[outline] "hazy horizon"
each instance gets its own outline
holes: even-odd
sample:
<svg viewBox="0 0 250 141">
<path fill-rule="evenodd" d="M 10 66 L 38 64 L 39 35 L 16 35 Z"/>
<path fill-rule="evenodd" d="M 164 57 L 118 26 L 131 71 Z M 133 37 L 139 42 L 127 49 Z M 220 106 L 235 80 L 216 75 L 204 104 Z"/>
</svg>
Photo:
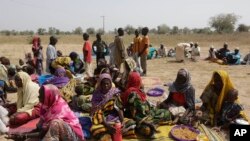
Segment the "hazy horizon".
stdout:
<svg viewBox="0 0 250 141">
<path fill-rule="evenodd" d="M 176 26 L 180 28 L 188 27 L 189 28 L 198 28 L 209 27 L 208 23 L 210 18 L 222 13 L 233 13 L 242 17 L 237 21 L 237 24 L 242 24 L 250 25 L 250 1 L 246 0 L 242 0 L 238 1 L 234 0 L 177 0 L 131 0 L 102 0 L 104 1 L 92 0 L 90 1 L 84 0 L 19 0 L 0 0 L 1 4 L 0 7 L 1 11 L 0 16 L 0 30 L 31 30 L 35 31 L 39 28 L 43 28 L 47 29 L 50 27 L 54 27 L 63 31 L 71 31 L 77 27 L 81 27 L 85 31 L 87 28 L 92 27 L 98 29 L 103 27 L 103 18 L 100 16 L 105 16 L 105 31 L 112 31 L 116 28 L 120 27 L 124 27 L 127 25 L 132 25 L 133 27 L 146 26 L 150 28 L 156 28 L 158 25 L 165 24 L 171 27 Z"/>
</svg>

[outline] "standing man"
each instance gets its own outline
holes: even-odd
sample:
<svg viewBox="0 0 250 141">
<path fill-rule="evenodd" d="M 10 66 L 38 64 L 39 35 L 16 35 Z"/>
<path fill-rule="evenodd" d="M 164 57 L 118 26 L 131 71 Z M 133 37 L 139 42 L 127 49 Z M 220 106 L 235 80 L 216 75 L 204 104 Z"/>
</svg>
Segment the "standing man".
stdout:
<svg viewBox="0 0 250 141">
<path fill-rule="evenodd" d="M 56 47 L 55 46 L 57 42 L 58 41 L 56 37 L 52 36 L 50 38 L 50 42 L 47 48 L 46 53 L 46 59 L 47 57 L 46 62 L 46 72 L 50 73 L 50 66 L 53 60 L 55 60 L 57 57 Z"/>
<path fill-rule="evenodd" d="M 140 34 L 139 30 L 135 30 L 135 35 L 134 39 L 133 43 L 134 41 L 133 48 L 133 58 L 135 61 L 138 69 L 142 68 L 141 67 L 140 62 L 139 64 L 139 59 L 138 55 L 140 47 L 141 41 L 141 37 L 138 35 Z"/>
<path fill-rule="evenodd" d="M 86 68 L 85 67 L 86 71 L 86 75 L 89 77 L 93 76 L 91 74 L 91 63 L 92 59 L 91 52 L 91 44 L 89 40 L 89 35 L 86 33 L 84 33 L 83 36 L 83 40 L 85 41 L 83 46 L 83 50 L 84 60 Z"/>
<path fill-rule="evenodd" d="M 147 70 L 147 58 L 149 43 L 149 39 L 148 35 L 147 35 L 149 31 L 148 27 L 144 27 L 142 30 L 142 35 L 143 35 L 140 46 L 140 50 L 138 56 L 140 57 L 142 69 L 143 71 L 142 76 L 146 76 Z"/>
<path fill-rule="evenodd" d="M 96 34 L 96 39 L 93 43 L 92 48 L 93 51 L 96 55 L 96 63 L 98 63 L 98 60 L 102 58 L 105 59 L 105 52 L 104 52 L 106 48 L 106 52 L 108 48 L 106 47 L 108 47 L 106 43 L 101 39 L 101 34 L 99 33 Z M 97 48 L 94 48 L 95 47 Z"/>
<path fill-rule="evenodd" d="M 114 44 L 115 44 L 114 55 L 115 64 L 120 70 L 121 64 L 123 61 L 124 63 L 126 56 L 127 58 L 125 46 L 123 41 L 124 31 L 122 28 L 119 28 L 118 31 L 118 36 L 115 37 Z"/>
</svg>

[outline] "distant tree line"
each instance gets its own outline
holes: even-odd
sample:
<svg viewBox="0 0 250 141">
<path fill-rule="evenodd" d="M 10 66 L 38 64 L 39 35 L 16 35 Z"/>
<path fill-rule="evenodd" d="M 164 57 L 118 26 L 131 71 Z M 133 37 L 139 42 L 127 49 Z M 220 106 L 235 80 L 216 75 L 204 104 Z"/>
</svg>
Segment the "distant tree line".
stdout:
<svg viewBox="0 0 250 141">
<path fill-rule="evenodd" d="M 234 13 L 231 13 L 227 14 L 220 14 L 210 18 L 209 23 L 210 27 L 198 28 L 189 29 L 188 27 L 180 28 L 177 26 L 173 26 L 172 28 L 165 24 L 160 25 L 155 28 L 150 29 L 150 33 L 157 34 L 166 34 L 170 35 L 181 34 L 208 34 L 217 33 L 221 34 L 223 33 L 244 32 L 249 32 L 250 30 L 250 26 L 248 25 L 243 24 L 239 24 L 237 28 L 235 26 L 240 16 L 234 14 Z M 82 32 L 86 32 L 89 34 L 104 33 L 103 29 L 96 29 L 92 27 L 88 28 L 84 31 L 81 27 L 76 27 L 74 30 L 70 31 L 62 31 L 54 27 L 49 27 L 48 29 L 44 28 L 38 28 L 36 32 L 37 34 L 42 35 L 80 35 L 84 33 Z M 16 30 L 2 30 L 0 33 L 2 35 L 33 35 L 35 32 L 31 30 L 18 31 Z M 140 30 L 143 27 L 133 27 L 132 25 L 128 25 L 124 27 L 124 29 L 128 35 L 133 34 L 136 29 Z M 109 31 L 109 33 L 116 33 L 117 29 L 114 29 L 114 31 Z"/>
</svg>

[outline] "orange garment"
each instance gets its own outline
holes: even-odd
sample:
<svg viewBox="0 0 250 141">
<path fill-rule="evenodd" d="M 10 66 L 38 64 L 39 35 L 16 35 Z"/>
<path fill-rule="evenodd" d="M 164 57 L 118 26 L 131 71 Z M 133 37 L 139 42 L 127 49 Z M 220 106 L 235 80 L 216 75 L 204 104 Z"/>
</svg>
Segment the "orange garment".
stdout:
<svg viewBox="0 0 250 141">
<path fill-rule="evenodd" d="M 149 37 L 148 36 L 144 36 L 141 41 L 140 48 L 140 52 L 142 52 L 145 46 L 147 46 L 146 49 L 142 54 L 143 55 L 147 55 L 148 53 L 149 41 Z"/>
<path fill-rule="evenodd" d="M 141 40 L 142 40 L 140 36 L 136 37 L 135 37 L 133 42 L 134 42 L 132 50 L 133 53 L 138 53 L 140 50 L 139 51 L 140 47 Z"/>
</svg>

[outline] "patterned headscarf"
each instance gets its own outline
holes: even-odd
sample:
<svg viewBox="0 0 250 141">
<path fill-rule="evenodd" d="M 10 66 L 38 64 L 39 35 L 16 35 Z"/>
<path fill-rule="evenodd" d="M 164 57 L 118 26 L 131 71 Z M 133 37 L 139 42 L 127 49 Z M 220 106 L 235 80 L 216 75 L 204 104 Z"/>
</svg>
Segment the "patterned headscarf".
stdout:
<svg viewBox="0 0 250 141">
<path fill-rule="evenodd" d="M 142 81 L 139 73 L 135 72 L 131 72 L 129 75 L 127 84 L 126 91 L 121 95 L 121 99 L 122 99 L 124 105 L 127 105 L 129 95 L 133 92 L 135 92 L 137 95 L 138 93 L 138 95 L 142 101 L 146 101 L 146 97 L 145 93 L 140 90 L 141 84 L 142 86 Z"/>
<path fill-rule="evenodd" d="M 60 119 L 67 123 L 78 136 L 79 137 L 83 140 L 84 137 L 81 126 L 78 119 L 69 107 L 67 103 L 65 101 L 60 95 L 60 93 L 57 87 L 53 85 L 46 85 L 42 86 L 44 89 L 44 101 L 42 104 L 41 113 L 41 117 L 40 117 L 43 122 L 42 124 L 42 128 L 46 130 L 48 129 L 51 121 L 56 119 Z"/>
<path fill-rule="evenodd" d="M 184 92 L 191 87 L 191 83 L 190 82 L 191 78 L 190 74 L 187 69 L 180 69 L 177 74 L 176 80 L 174 81 L 172 85 L 170 85 L 169 90 L 169 91 L 173 92 L 177 91 L 178 92 Z M 179 83 L 179 82 L 178 78 L 179 79 L 178 75 L 181 75 L 185 77 L 186 79 L 187 80 L 183 83 Z"/>
</svg>

